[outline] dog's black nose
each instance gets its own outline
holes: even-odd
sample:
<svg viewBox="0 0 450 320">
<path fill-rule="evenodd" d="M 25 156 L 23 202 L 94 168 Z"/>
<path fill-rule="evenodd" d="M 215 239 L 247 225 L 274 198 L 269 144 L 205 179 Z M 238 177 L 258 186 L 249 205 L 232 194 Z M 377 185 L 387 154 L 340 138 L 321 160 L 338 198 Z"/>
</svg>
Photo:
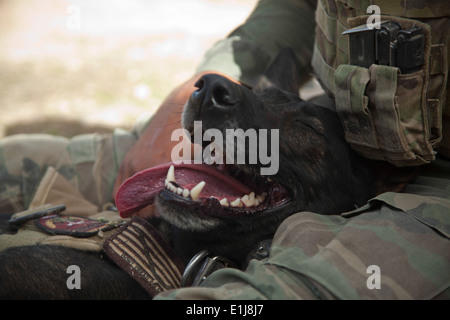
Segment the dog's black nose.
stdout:
<svg viewBox="0 0 450 320">
<path fill-rule="evenodd" d="M 239 92 L 236 87 L 237 85 L 225 78 L 225 77 L 213 74 L 207 74 L 200 78 L 195 85 L 198 89 L 193 93 L 191 98 L 199 105 L 206 107 L 226 108 L 235 105 L 239 100 Z"/>
</svg>

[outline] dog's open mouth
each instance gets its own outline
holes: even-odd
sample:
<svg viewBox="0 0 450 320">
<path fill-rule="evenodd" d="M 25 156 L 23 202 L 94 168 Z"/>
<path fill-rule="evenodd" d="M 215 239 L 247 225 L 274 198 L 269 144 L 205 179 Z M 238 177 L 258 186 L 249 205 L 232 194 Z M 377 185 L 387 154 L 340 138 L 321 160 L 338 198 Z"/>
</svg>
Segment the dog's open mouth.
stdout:
<svg viewBox="0 0 450 320">
<path fill-rule="evenodd" d="M 166 202 L 185 208 L 189 211 L 200 215 L 213 216 L 229 216 L 234 217 L 250 215 L 274 210 L 289 203 L 290 199 L 288 190 L 278 183 L 267 177 L 249 173 L 235 165 L 214 165 L 187 163 L 176 164 L 168 163 L 159 166 L 144 170 L 127 179 L 121 186 L 116 195 L 116 205 L 122 217 L 126 217 L 152 203 L 158 195 Z"/>
</svg>

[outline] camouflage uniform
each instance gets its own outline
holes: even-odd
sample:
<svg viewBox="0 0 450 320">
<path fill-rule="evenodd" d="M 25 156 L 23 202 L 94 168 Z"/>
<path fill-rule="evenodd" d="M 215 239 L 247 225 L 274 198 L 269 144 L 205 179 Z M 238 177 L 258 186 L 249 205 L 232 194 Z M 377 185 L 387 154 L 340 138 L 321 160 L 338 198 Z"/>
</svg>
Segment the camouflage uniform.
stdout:
<svg viewBox="0 0 450 320">
<path fill-rule="evenodd" d="M 43 134 L 27 135 L 16 135 L 4 138 L 0 142 L 0 215 L 7 217 L 14 213 L 30 212 L 47 205 L 65 205 L 67 209 L 62 214 L 88 217 L 94 219 L 105 219 L 113 223 L 118 223 L 124 220 L 116 212 L 110 209 L 113 204 L 113 189 L 119 166 L 127 152 L 136 141 L 146 123 L 138 123 L 133 131 L 129 132 L 117 128 L 112 135 L 88 134 L 80 135 L 70 139 Z M 10 247 L 28 245 L 47 244 L 62 245 L 89 251 L 101 251 L 105 235 L 88 238 L 76 238 L 68 235 L 52 236 L 39 229 L 31 220 L 22 225 L 16 234 L 0 234 L 0 252 Z"/>
<path fill-rule="evenodd" d="M 121 162 L 126 153 L 137 139 L 137 133 L 129 132 L 122 130 L 115 130 L 114 134 L 110 135 L 89 134 L 77 136 L 70 139 L 43 134 L 29 135 L 14 135 L 0 140 L 0 213 L 4 214 L 18 212 L 28 208 L 37 189 L 48 168 L 53 167 L 77 190 L 89 201 L 101 208 L 107 203 L 112 201 L 112 193 L 116 175 Z"/>
<path fill-rule="evenodd" d="M 214 273 L 199 288 L 185 288 L 163 293 L 156 299 L 395 299 L 450 298 L 450 162 L 442 157 L 426 165 L 421 175 L 400 194 L 386 193 L 368 201 L 367 205 L 350 212 L 334 216 L 323 216 L 308 212 L 297 213 L 283 222 L 275 235 L 269 257 L 259 261 L 253 259 L 246 270 L 223 269 Z M 4 139 L 0 144 L 0 212 L 13 212 L 27 207 L 32 201 L 32 195 L 48 166 L 52 166 L 87 199 L 99 207 L 110 201 L 112 186 L 120 161 L 139 134 L 117 132 L 112 136 L 93 135 L 76 137 L 71 140 L 45 137 L 15 137 Z M 281 48 L 289 46 L 294 48 L 300 61 L 303 80 L 307 81 L 312 70 L 310 63 L 313 58 L 315 46 L 331 53 L 337 45 L 327 45 L 321 37 L 315 45 L 313 35 L 317 26 L 315 19 L 316 1 L 261 0 L 245 24 L 233 31 L 228 38 L 217 43 L 206 55 L 198 70 L 210 70 L 222 72 L 252 86 Z M 333 74 L 337 83 L 352 85 L 367 77 L 370 71 L 346 69 Z M 345 94 L 345 85 L 336 90 L 331 90 L 335 97 L 355 101 L 362 105 L 366 98 L 353 93 Z M 344 6 L 342 0 L 337 10 L 355 16 L 365 14 L 351 9 L 351 4 L 365 1 L 350 1 Z M 348 62 L 340 59 L 344 56 L 330 53 L 328 62 L 336 69 Z M 432 66 L 435 78 L 445 82 L 438 68 L 449 67 L 445 64 Z M 331 5 L 336 1 L 319 1 L 330 12 Z M 420 147 L 407 144 L 407 151 L 420 152 Z M 432 97 L 437 108 L 441 107 L 438 97 Z M 330 35 L 339 33 L 334 29 L 326 29 Z M 316 72 L 323 64 L 315 62 Z M 441 134 L 450 136 L 448 128 Z M 342 39 L 334 39 L 338 46 Z M 355 75 L 350 82 L 348 74 Z M 416 8 L 407 7 L 414 12 Z M 322 18 L 318 13 L 316 20 Z"/>
</svg>

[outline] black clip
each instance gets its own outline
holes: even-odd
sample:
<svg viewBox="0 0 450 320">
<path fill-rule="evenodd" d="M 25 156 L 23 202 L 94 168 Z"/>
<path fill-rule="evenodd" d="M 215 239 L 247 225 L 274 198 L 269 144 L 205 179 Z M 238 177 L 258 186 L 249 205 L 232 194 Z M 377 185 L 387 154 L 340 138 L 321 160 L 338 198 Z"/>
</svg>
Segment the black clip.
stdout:
<svg viewBox="0 0 450 320">
<path fill-rule="evenodd" d="M 12 226 L 19 226 L 27 221 L 37 219 L 45 216 L 54 214 L 58 214 L 66 210 L 66 205 L 58 205 L 56 206 L 49 204 L 42 206 L 37 208 L 31 209 L 21 212 L 15 214 L 9 219 L 8 223 Z"/>
<path fill-rule="evenodd" d="M 349 36 L 350 64 L 367 68 L 374 64 L 398 67 L 403 74 L 413 72 L 419 70 L 424 63 L 424 49 L 425 39 L 421 28 L 414 26 L 408 29 L 401 29 L 401 25 L 394 21 L 384 21 L 376 28 L 363 25 L 347 30 L 341 34 Z"/>
<path fill-rule="evenodd" d="M 366 25 L 362 25 L 357 27 L 347 30 L 342 33 L 344 35 L 349 35 L 350 64 L 367 68 L 371 65 L 376 63 L 375 48 L 375 33 L 374 29 Z"/>
</svg>

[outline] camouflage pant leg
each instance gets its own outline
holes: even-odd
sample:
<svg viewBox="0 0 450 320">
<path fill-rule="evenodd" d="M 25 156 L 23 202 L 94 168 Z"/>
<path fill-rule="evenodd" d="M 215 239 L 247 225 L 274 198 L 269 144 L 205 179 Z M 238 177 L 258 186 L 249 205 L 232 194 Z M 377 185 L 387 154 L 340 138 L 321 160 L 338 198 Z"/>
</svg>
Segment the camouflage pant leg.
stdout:
<svg viewBox="0 0 450 320">
<path fill-rule="evenodd" d="M 415 299 L 450 298 L 450 161 L 436 161 L 402 193 L 385 193 L 369 201 L 367 205 L 354 211 L 337 216 L 324 216 L 307 212 L 298 213 L 285 220 L 275 234 L 268 258 L 260 261 L 252 260 L 245 272 L 232 269 L 222 269 L 212 274 L 201 288 L 187 288 L 164 292 L 156 299 L 381 299 Z"/>
<path fill-rule="evenodd" d="M 12 213 L 24 210 L 30 202 L 31 198 L 39 183 L 44 173 L 47 166 L 56 166 L 62 154 L 64 154 L 69 142 L 68 139 L 46 135 L 39 135 L 19 135 L 7 137 L 0 140 L 0 213 Z"/>
<path fill-rule="evenodd" d="M 136 134 L 117 129 L 113 134 L 107 135 L 92 134 L 82 135 L 69 139 L 53 136 L 40 134 L 11 136 L 0 140 L 0 213 L 12 213 L 21 211 L 27 208 L 44 174 L 49 166 L 54 167 L 63 176 L 89 201 L 101 208 L 104 204 L 111 201 L 114 182 L 120 163 L 128 150 L 136 140 Z"/>
</svg>

